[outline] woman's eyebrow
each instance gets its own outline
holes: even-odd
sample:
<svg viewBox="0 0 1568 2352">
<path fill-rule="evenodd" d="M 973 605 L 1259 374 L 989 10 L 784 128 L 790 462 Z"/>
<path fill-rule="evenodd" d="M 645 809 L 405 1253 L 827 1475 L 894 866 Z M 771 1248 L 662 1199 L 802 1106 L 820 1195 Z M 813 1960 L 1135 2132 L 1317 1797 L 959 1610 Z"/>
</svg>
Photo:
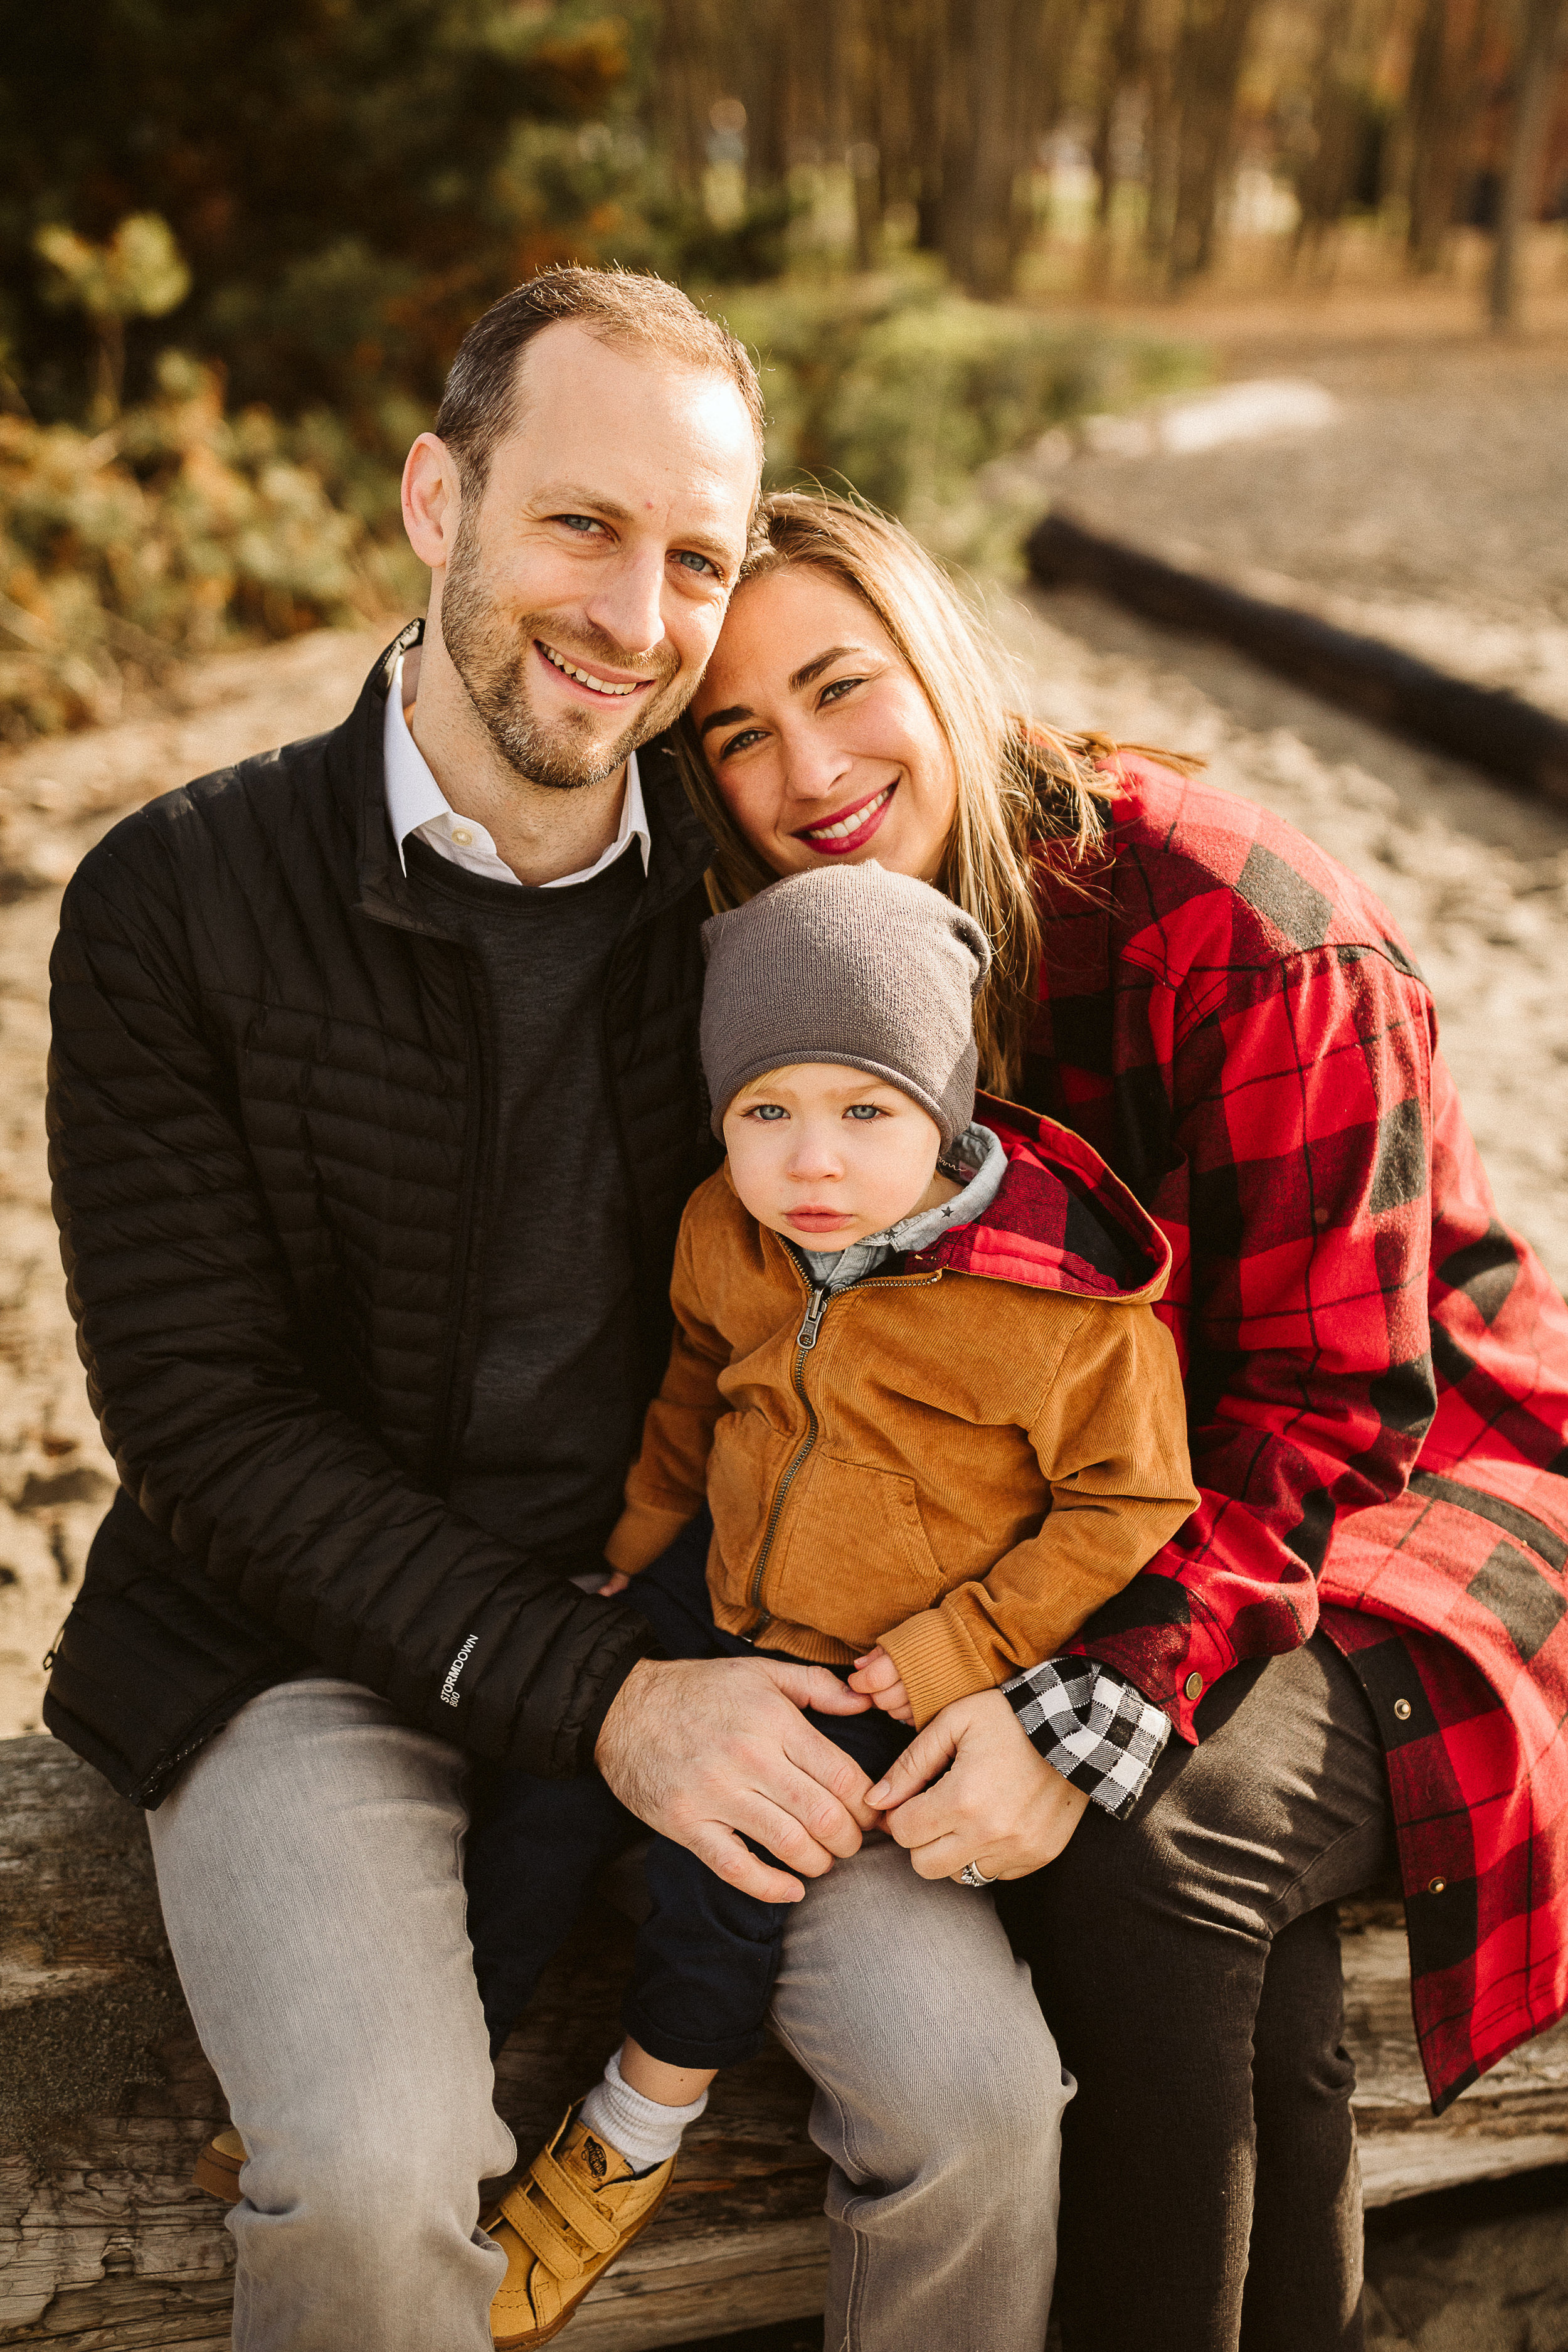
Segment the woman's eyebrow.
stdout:
<svg viewBox="0 0 1568 2352">
<path fill-rule="evenodd" d="M 788 681 L 790 691 L 797 691 L 815 681 L 826 667 L 844 656 L 864 652 L 864 648 L 852 644 L 844 644 L 830 648 L 792 674 Z"/>
<path fill-rule="evenodd" d="M 746 706 L 731 706 L 710 714 L 700 723 L 699 732 L 700 740 L 704 738 L 712 729 L 728 725 L 738 719 L 752 718 L 755 714 Z"/>
<path fill-rule="evenodd" d="M 787 682 L 790 691 L 796 692 L 814 682 L 827 667 L 847 655 L 863 653 L 866 649 L 851 643 L 830 647 L 792 674 Z M 711 713 L 700 723 L 699 731 L 700 740 L 705 737 L 710 730 L 755 716 L 750 707 L 736 705 Z"/>
</svg>

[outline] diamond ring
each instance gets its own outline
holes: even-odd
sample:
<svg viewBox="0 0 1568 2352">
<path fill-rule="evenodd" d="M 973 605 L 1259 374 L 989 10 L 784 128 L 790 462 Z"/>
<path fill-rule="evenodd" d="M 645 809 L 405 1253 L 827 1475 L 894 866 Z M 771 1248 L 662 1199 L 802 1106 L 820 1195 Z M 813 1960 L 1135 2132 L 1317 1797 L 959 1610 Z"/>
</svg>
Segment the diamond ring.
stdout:
<svg viewBox="0 0 1568 2352">
<path fill-rule="evenodd" d="M 969 1862 L 959 1874 L 960 1883 L 969 1887 L 977 1889 L 985 1888 L 997 1883 L 996 1878 L 984 1874 L 974 1862 Z"/>
</svg>

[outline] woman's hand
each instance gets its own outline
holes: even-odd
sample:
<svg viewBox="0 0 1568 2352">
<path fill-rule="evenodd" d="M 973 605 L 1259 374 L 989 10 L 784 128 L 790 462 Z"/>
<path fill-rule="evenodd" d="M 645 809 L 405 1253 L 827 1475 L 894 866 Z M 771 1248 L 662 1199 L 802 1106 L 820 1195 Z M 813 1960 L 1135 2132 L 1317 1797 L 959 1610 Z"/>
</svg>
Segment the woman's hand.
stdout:
<svg viewBox="0 0 1568 2352">
<path fill-rule="evenodd" d="M 924 1878 L 954 1877 L 971 1862 L 988 1878 L 1015 1879 L 1043 1867 L 1064 1851 L 1089 1800 L 1040 1759 L 1004 1696 L 990 1690 L 952 1702 L 922 1730 L 866 1800 L 885 1815 L 887 1832 L 910 1852 L 915 1871 Z"/>
<path fill-rule="evenodd" d="M 855 1670 L 848 1677 L 848 1687 L 870 1699 L 876 1707 L 911 1727 L 914 1720 L 911 1706 L 895 1664 L 879 1643 L 855 1662 Z"/>
</svg>

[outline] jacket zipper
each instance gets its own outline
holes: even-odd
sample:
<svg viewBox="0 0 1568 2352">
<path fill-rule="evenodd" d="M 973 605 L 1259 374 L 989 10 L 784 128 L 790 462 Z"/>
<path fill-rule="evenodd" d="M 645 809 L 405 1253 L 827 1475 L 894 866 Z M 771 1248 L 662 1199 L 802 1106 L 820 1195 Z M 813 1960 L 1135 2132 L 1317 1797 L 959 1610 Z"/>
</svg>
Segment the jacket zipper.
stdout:
<svg viewBox="0 0 1568 2352">
<path fill-rule="evenodd" d="M 833 1294 L 826 1286 L 811 1288 L 805 1315 L 797 1336 L 792 1382 L 807 1415 L 807 1432 L 783 1473 L 773 1501 L 759 1553 L 749 1582 L 748 1605 L 759 1612 L 757 1624 L 764 1623 L 769 1613 L 762 1605 L 762 1581 L 787 1496 L 795 1476 L 812 1451 L 820 1432 L 820 1423 L 803 1385 L 805 1359 L 816 1344 L 822 1318 L 830 1297 L 889 1286 L 930 1286 L 942 1278 L 941 1269 L 927 1276 L 876 1276 L 847 1286 L 842 1293 Z M 805 1281 L 792 1255 L 791 1263 L 800 1278 Z"/>
<path fill-rule="evenodd" d="M 805 1359 L 816 1343 L 818 1328 L 830 1294 L 825 1286 L 811 1290 L 805 1318 L 798 1333 L 793 1376 L 794 1385 L 806 1412 L 808 1426 L 805 1438 L 785 1468 L 776 1491 L 750 1584 L 749 1605 L 759 1610 L 762 1579 L 787 1495 L 795 1475 L 812 1449 L 819 1431 L 819 1423 L 803 1386 Z"/>
</svg>

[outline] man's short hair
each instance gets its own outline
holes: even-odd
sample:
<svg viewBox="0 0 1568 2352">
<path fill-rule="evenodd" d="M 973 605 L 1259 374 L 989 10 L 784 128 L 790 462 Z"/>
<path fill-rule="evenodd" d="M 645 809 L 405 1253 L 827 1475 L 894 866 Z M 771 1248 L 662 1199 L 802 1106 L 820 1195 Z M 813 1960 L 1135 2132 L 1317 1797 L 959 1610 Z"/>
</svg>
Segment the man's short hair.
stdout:
<svg viewBox="0 0 1568 2352">
<path fill-rule="evenodd" d="M 561 321 L 576 321 L 606 342 L 654 351 L 693 371 L 721 374 L 735 385 L 751 418 L 762 458 L 764 403 L 755 367 L 745 349 L 722 322 L 700 311 L 680 289 L 658 277 L 622 270 L 559 266 L 546 268 L 497 301 L 468 330 L 451 365 L 437 419 L 436 433 L 454 454 L 467 488 L 482 493 L 495 444 L 517 423 L 520 395 L 519 362 L 529 342 L 545 328 Z"/>
</svg>

